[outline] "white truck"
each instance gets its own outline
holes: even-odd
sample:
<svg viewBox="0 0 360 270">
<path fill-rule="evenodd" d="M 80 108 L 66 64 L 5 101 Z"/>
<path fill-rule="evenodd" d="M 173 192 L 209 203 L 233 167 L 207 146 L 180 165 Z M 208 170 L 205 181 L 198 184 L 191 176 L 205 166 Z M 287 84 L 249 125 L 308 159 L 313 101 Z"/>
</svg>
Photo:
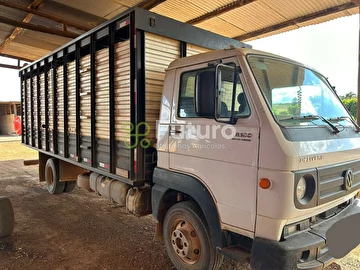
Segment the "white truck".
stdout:
<svg viewBox="0 0 360 270">
<path fill-rule="evenodd" d="M 245 44 L 140 9 L 134 8 L 99 26 L 20 71 L 22 95 L 22 144 L 39 151 L 39 179 L 46 182 L 50 194 L 70 192 L 76 184 L 77 176 L 82 181 L 90 181 L 90 187 L 105 196 L 127 207 L 129 211 L 138 215 L 152 214 L 157 222 L 156 236 L 164 240 L 169 257 L 177 269 L 218 269 L 225 255 L 237 260 L 249 260 L 253 269 L 322 269 L 333 261 L 337 254 L 335 246 L 348 252 L 358 244 L 345 239 L 359 234 L 351 225 L 360 215 L 359 200 L 355 197 L 360 188 L 360 129 L 344 107 L 326 78 L 312 68 L 282 57 L 254 50 Z M 334 245 L 334 235 L 343 235 Z"/>
</svg>

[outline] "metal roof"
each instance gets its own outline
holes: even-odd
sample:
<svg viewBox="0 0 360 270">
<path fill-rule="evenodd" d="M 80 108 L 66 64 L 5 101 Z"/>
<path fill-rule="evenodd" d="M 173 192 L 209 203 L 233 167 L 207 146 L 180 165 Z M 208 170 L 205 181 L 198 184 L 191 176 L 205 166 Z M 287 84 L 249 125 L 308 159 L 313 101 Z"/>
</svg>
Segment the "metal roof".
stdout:
<svg viewBox="0 0 360 270">
<path fill-rule="evenodd" d="M 193 1 L 183 0 L 52 0 L 0 0 L 0 55 L 7 55 L 27 60 L 35 60 L 45 55 L 79 35 L 133 6 L 138 6 L 167 17 L 194 25 L 201 28 L 229 37 L 245 41 L 272 35 L 310 25 L 320 23 L 341 17 L 359 13 L 360 0 L 237 0 L 199 0 Z"/>
</svg>

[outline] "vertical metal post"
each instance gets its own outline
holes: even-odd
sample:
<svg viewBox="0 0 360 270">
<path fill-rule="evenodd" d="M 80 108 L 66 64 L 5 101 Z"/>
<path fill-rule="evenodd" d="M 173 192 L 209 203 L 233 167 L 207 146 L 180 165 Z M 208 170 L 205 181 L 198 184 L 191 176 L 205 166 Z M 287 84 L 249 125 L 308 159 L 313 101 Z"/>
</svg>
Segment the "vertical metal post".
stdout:
<svg viewBox="0 0 360 270">
<path fill-rule="evenodd" d="M 134 123 L 134 130 L 135 134 L 138 138 L 138 144 L 136 147 L 136 166 L 136 180 L 145 180 L 145 153 L 146 149 L 142 147 L 140 143 L 145 137 L 146 129 L 148 125 L 140 124 L 145 122 L 145 109 L 146 105 L 145 98 L 146 100 L 145 85 L 145 40 L 144 31 L 140 30 L 136 30 L 136 43 L 135 54 L 136 72 L 135 76 L 136 82 L 135 87 L 136 85 L 136 107 L 136 119 Z"/>
<path fill-rule="evenodd" d="M 135 39 L 136 41 L 135 19 L 135 15 L 133 11 L 130 15 L 130 72 L 130 121 L 135 127 L 136 123 L 136 87 L 135 89 L 136 83 L 136 65 L 135 58 L 136 46 Z M 131 180 L 135 180 L 136 170 L 137 169 L 134 165 L 134 162 L 136 162 L 136 158 L 134 154 L 135 153 L 134 148 L 130 148 L 130 174 L 129 176 Z M 134 145 L 135 141 L 134 135 L 134 131 L 132 129 L 130 139 L 130 145 Z"/>
<path fill-rule="evenodd" d="M 108 39 L 109 47 L 109 92 L 110 100 L 109 98 L 110 105 L 109 103 L 110 115 L 110 127 L 109 125 L 110 133 L 110 172 L 115 174 L 116 170 L 116 157 L 117 151 L 115 137 L 115 30 L 115 26 L 113 23 L 109 25 L 109 41 Z"/>
<path fill-rule="evenodd" d="M 183 58 L 187 56 L 187 43 L 182 41 L 180 41 L 180 58 Z"/>
<path fill-rule="evenodd" d="M 68 62 L 67 55 L 67 51 L 64 51 L 64 55 L 63 57 L 64 61 L 63 66 L 63 86 L 64 84 L 63 93 L 63 100 L 64 120 L 63 118 L 64 126 L 64 157 L 69 157 L 69 143 L 68 124 L 68 65 L 67 67 Z"/>
<path fill-rule="evenodd" d="M 96 149 L 97 151 L 96 142 L 96 102 L 95 104 L 96 98 L 96 69 L 95 71 L 96 65 L 96 61 L 95 57 L 96 49 L 96 39 L 95 34 L 92 34 L 91 37 L 91 56 L 90 54 L 91 60 L 90 74 L 91 80 L 91 133 L 91 163 L 92 167 L 96 167 Z"/>
<path fill-rule="evenodd" d="M 76 45 L 76 56 L 75 54 L 76 60 L 76 71 L 75 69 L 76 75 L 76 157 L 77 161 L 81 161 L 80 152 L 81 154 L 80 147 L 80 139 L 81 141 L 80 134 L 80 85 L 80 42 L 77 42 Z"/>
</svg>

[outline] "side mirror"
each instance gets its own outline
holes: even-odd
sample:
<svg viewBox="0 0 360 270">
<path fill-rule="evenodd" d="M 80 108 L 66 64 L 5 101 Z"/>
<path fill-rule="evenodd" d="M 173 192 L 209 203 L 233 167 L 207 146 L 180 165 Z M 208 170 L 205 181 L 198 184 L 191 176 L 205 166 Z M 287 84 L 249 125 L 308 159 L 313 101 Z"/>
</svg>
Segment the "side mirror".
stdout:
<svg viewBox="0 0 360 270">
<path fill-rule="evenodd" d="M 205 118 L 210 118 L 214 119 L 215 115 L 215 71 L 202 71 L 197 74 L 195 82 L 196 89 L 195 96 L 195 111 L 197 116 Z"/>
</svg>

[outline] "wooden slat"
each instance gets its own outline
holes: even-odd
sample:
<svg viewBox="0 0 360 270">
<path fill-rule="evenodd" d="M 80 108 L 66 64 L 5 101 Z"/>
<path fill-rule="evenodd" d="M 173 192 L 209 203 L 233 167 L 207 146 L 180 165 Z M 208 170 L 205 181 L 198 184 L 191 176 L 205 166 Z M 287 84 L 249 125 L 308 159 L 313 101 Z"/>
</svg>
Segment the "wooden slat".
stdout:
<svg viewBox="0 0 360 270">
<path fill-rule="evenodd" d="M 53 69 L 50 69 L 48 72 L 48 97 L 47 95 L 48 101 L 48 107 L 49 105 L 48 113 L 49 127 L 48 127 L 50 132 L 53 131 L 53 105 L 54 107 L 53 100 L 54 89 L 53 84 Z"/>
<path fill-rule="evenodd" d="M 45 91 L 45 73 L 41 73 L 39 78 L 40 82 L 40 106 L 39 105 L 40 113 L 40 127 L 42 127 L 42 125 L 46 124 L 46 120 L 45 119 L 46 115 L 45 106 L 46 105 L 45 98 L 46 100 Z M 43 150 L 46 150 L 46 140 L 45 142 L 46 130 L 43 128 L 41 128 L 41 132 L 42 146 L 41 146 Z"/>
<path fill-rule="evenodd" d="M 35 141 L 35 146 L 38 147 L 38 139 L 37 141 L 38 135 L 38 107 L 37 96 L 38 92 L 37 83 L 37 76 L 34 76 L 32 80 L 33 86 L 33 98 L 32 100 L 34 105 L 32 114 L 34 115 L 34 122 L 32 128 L 34 133 Z"/>
<path fill-rule="evenodd" d="M 130 115 L 130 54 L 130 44 L 129 40 L 124 42 L 118 43 L 115 46 L 115 107 L 115 137 L 117 141 L 129 141 L 130 136 L 130 132 L 124 126 L 129 124 L 131 120 Z"/>
<path fill-rule="evenodd" d="M 180 57 L 180 43 L 176 40 L 171 39 L 149 33 L 145 33 L 145 62 L 146 106 L 145 112 L 146 122 L 150 127 L 150 131 L 147 137 L 151 143 L 156 144 L 156 121 L 159 117 L 163 84 L 165 76 L 165 70 L 172 61 Z"/>
<path fill-rule="evenodd" d="M 29 143 L 31 144 L 31 139 L 32 137 L 31 132 L 32 128 L 31 117 L 32 113 L 31 106 L 32 101 L 31 98 L 31 80 L 27 78 L 26 83 L 27 90 L 26 94 L 27 112 L 27 127 L 26 127 L 28 132 L 27 135 Z"/>
<path fill-rule="evenodd" d="M 212 50 L 206 48 L 191 44 L 187 44 L 187 50 L 186 55 L 189 56 L 190 56 L 202 53 L 209 52 Z"/>
<path fill-rule="evenodd" d="M 90 92 L 91 88 L 90 67 L 90 55 L 86 55 L 80 59 L 80 94 L 81 92 L 80 101 L 80 132 L 81 136 L 91 137 L 91 105 Z M 82 95 L 85 93 L 87 95 Z"/>
<path fill-rule="evenodd" d="M 67 80 L 68 86 L 67 85 L 68 96 L 68 110 L 67 108 L 68 114 L 68 129 L 70 134 L 76 134 L 76 62 L 75 60 L 70 62 L 67 65 L 67 69 L 68 73 L 67 76 L 68 82 Z"/>
<path fill-rule="evenodd" d="M 57 117 L 58 127 L 58 131 L 62 133 L 64 132 L 64 111 L 63 113 L 64 107 L 64 97 L 63 93 L 64 89 L 63 80 L 63 66 L 59 66 L 57 69 L 56 79 L 57 81 L 57 94 L 56 92 L 57 98 L 57 105 L 58 113 Z"/>
<path fill-rule="evenodd" d="M 25 136 L 27 132 L 26 131 L 27 126 L 26 125 L 25 112 L 26 112 L 25 108 L 26 98 L 26 79 L 25 81 L 22 77 L 21 87 L 22 105 L 21 103 L 22 113 L 22 119 L 21 117 L 23 129 L 24 131 L 22 135 L 23 137 L 22 142 L 25 143 L 26 141 L 24 136 Z"/>
<path fill-rule="evenodd" d="M 109 104 L 110 104 L 109 93 L 109 49 L 105 48 L 96 52 L 95 59 L 96 77 L 95 75 L 96 81 L 95 85 L 96 89 L 95 97 L 96 111 L 96 117 L 95 121 L 96 131 L 95 133 L 97 138 L 109 140 L 110 138 L 110 125 L 109 121 L 110 117 Z"/>
</svg>

